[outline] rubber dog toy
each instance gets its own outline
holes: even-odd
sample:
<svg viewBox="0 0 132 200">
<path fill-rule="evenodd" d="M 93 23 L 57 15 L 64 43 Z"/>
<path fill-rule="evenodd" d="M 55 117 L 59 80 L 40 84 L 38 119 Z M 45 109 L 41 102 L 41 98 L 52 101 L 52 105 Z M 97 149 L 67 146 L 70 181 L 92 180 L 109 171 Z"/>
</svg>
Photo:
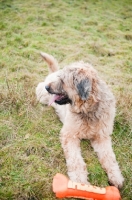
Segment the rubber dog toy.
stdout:
<svg viewBox="0 0 132 200">
<path fill-rule="evenodd" d="M 65 176 L 62 174 L 58 173 L 54 176 L 53 181 L 53 192 L 56 193 L 56 197 L 61 198 L 65 198 L 65 197 L 69 198 L 71 197 L 76 198 L 80 198 L 90 200 L 121 200 L 120 194 L 118 189 L 117 188 L 113 186 L 109 186 L 105 188 L 96 187 L 96 186 L 89 185 L 73 182 L 70 180 Z"/>
</svg>

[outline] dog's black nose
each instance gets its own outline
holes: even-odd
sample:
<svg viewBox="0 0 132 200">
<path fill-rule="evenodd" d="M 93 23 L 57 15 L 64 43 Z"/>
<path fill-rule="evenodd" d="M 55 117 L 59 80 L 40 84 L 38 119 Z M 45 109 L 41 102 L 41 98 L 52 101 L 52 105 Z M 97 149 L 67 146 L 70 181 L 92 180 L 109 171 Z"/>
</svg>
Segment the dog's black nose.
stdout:
<svg viewBox="0 0 132 200">
<path fill-rule="evenodd" d="M 50 86 L 48 85 L 46 85 L 45 88 L 48 92 L 50 90 Z"/>
</svg>

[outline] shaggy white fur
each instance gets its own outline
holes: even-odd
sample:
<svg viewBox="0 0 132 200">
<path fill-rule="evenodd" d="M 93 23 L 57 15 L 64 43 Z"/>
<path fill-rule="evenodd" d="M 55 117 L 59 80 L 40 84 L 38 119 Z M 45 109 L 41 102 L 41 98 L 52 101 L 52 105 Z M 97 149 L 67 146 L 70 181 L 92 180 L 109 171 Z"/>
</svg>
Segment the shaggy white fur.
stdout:
<svg viewBox="0 0 132 200">
<path fill-rule="evenodd" d="M 41 53 L 41 54 L 48 64 L 50 69 L 50 74 L 46 77 L 45 81 L 38 84 L 36 91 L 37 98 L 41 103 L 46 104 L 51 104 L 55 109 L 60 119 L 63 124 L 60 135 L 61 142 L 64 152 L 67 166 L 68 170 L 68 174 L 71 180 L 76 182 L 87 183 L 87 176 L 88 174 L 86 165 L 81 155 L 80 143 L 81 139 L 89 139 L 94 150 L 97 154 L 100 162 L 107 174 L 109 179 L 109 182 L 119 188 L 121 188 L 124 180 L 122 176 L 112 148 L 111 139 L 110 135 L 112 134 L 113 128 L 113 123 L 115 115 L 115 101 L 114 97 L 112 93 L 104 81 L 100 79 L 96 71 L 90 64 L 82 62 L 77 62 L 65 67 L 64 69 L 58 70 L 58 65 L 56 60 L 51 56 L 45 53 Z"/>
</svg>

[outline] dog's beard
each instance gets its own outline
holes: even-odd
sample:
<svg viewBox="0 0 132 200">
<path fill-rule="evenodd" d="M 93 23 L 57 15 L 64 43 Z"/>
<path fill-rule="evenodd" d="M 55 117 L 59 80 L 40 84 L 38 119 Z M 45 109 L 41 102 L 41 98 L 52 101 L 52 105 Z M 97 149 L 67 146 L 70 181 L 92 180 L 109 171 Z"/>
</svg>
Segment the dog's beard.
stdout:
<svg viewBox="0 0 132 200">
<path fill-rule="evenodd" d="M 61 94 L 53 94 L 53 96 L 52 94 L 49 102 L 49 106 L 50 105 L 54 102 L 60 105 L 62 105 L 66 104 L 71 103 L 71 101 L 67 95 Z"/>
</svg>

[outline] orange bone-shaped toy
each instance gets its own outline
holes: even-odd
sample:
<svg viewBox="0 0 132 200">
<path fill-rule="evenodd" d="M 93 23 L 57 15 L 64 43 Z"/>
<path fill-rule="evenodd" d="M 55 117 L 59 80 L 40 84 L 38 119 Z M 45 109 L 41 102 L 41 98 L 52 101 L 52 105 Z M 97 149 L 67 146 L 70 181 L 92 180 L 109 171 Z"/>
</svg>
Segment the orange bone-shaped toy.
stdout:
<svg viewBox="0 0 132 200">
<path fill-rule="evenodd" d="M 117 188 L 113 186 L 109 186 L 105 188 L 102 188 L 90 185 L 82 184 L 74 182 L 73 182 L 67 178 L 67 177 L 59 173 L 55 175 L 53 181 L 53 190 L 55 194 L 56 192 L 56 197 L 61 198 L 63 198 L 68 197 L 68 198 L 72 197 L 85 199 L 90 200 L 121 200 L 120 194 Z"/>
</svg>

